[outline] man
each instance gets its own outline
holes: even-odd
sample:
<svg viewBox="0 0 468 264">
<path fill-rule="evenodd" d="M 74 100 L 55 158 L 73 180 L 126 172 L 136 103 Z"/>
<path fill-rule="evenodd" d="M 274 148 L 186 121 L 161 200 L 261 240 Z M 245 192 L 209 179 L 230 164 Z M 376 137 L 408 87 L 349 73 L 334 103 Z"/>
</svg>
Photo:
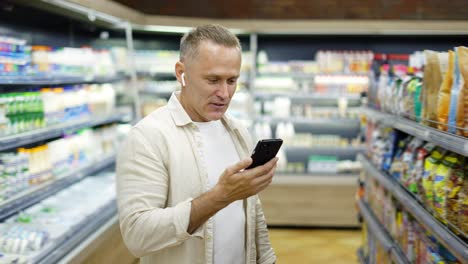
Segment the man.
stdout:
<svg viewBox="0 0 468 264">
<path fill-rule="evenodd" d="M 209 25 L 196 28 L 181 39 L 180 60 L 175 66 L 177 79 L 182 85 L 181 91 L 173 94 L 167 105 L 155 111 L 138 123 L 131 131 L 120 152 L 117 163 L 117 193 L 121 231 L 126 245 L 135 256 L 141 257 L 141 263 L 191 264 L 195 263 L 234 264 L 275 263 L 276 257 L 271 247 L 264 217 L 257 194 L 270 184 L 276 167 L 277 157 L 262 166 L 245 170 L 251 163 L 250 152 L 252 145 L 247 130 L 234 121 L 224 115 L 235 91 L 241 64 L 241 47 L 238 38 L 220 25 Z"/>
</svg>

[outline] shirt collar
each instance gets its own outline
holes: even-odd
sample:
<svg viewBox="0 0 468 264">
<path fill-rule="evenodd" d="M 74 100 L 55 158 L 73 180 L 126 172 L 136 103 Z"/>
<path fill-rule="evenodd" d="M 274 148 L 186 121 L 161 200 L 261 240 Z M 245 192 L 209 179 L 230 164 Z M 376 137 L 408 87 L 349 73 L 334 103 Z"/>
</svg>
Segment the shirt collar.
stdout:
<svg viewBox="0 0 468 264">
<path fill-rule="evenodd" d="M 180 91 L 176 91 L 174 92 L 173 92 L 168 102 L 168 108 L 174 121 L 177 127 L 178 126 L 184 126 L 193 123 L 193 122 L 181 104 L 177 97 L 178 94 L 180 94 Z M 235 130 L 239 129 L 235 123 L 230 118 L 225 115 L 223 115 L 221 119 L 222 122 L 227 125 L 228 128 Z"/>
</svg>

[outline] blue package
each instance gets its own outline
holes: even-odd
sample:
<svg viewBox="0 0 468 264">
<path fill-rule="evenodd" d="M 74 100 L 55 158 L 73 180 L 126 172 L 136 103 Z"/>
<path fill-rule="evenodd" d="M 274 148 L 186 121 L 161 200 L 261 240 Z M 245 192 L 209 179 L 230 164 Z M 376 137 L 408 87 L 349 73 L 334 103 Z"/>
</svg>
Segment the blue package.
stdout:
<svg viewBox="0 0 468 264">
<path fill-rule="evenodd" d="M 386 171 L 387 172 L 389 171 L 393 160 L 396 153 L 399 142 L 403 139 L 407 137 L 407 135 L 397 130 L 393 130 L 388 139 L 386 143 L 386 147 L 385 148 L 386 150 L 383 156 L 382 170 Z"/>
<path fill-rule="evenodd" d="M 462 100 L 458 100 L 460 93 L 460 89 L 462 89 L 461 85 L 460 72 L 458 54 L 457 50 L 455 50 L 455 58 L 453 77 L 453 81 L 451 89 L 451 95 L 449 108 L 448 121 L 448 132 L 456 134 L 457 130 L 457 109 L 459 101 L 462 102 Z"/>
</svg>

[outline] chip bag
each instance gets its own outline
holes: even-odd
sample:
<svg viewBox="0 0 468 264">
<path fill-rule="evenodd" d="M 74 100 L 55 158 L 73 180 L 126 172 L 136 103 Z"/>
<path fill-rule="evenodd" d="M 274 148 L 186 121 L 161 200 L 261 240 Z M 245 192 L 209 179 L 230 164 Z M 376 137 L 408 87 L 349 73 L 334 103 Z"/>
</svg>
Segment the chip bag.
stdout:
<svg viewBox="0 0 468 264">
<path fill-rule="evenodd" d="M 441 221 L 447 225 L 446 217 L 447 219 L 447 194 L 448 188 L 447 188 L 449 177 L 455 169 L 460 167 L 460 161 L 458 155 L 454 154 L 449 154 L 442 160 L 441 164 L 437 167 L 434 179 L 433 186 L 433 201 L 435 216 Z"/>
<path fill-rule="evenodd" d="M 430 156 L 426 158 L 424 165 L 424 172 L 422 180 L 422 185 L 424 190 L 424 194 L 423 199 L 426 209 L 434 211 L 434 207 L 433 200 L 434 202 L 433 187 L 434 179 L 437 169 L 445 155 L 445 151 L 439 149 L 435 149 Z"/>
<path fill-rule="evenodd" d="M 444 76 L 442 84 L 440 88 L 438 96 L 437 113 L 438 129 L 446 131 L 447 130 L 448 116 L 449 107 L 451 90 L 453 82 L 454 62 L 455 64 L 454 55 L 454 51 L 449 51 L 448 69 Z"/>
<path fill-rule="evenodd" d="M 463 188 L 464 181 L 466 181 L 465 175 L 466 171 L 465 164 L 466 158 L 462 156 L 459 156 L 458 161 L 455 168 L 450 171 L 447 183 L 447 214 L 446 218 L 448 222 L 449 222 L 455 226 L 459 226 L 458 217 L 461 209 L 460 198 L 461 194 L 465 191 Z"/>
<path fill-rule="evenodd" d="M 444 55 L 438 55 L 439 53 L 434 51 L 429 50 L 425 50 L 424 53 L 426 63 L 424 67 L 424 74 L 422 95 L 423 101 L 422 112 L 422 116 L 425 124 L 431 126 L 435 127 L 435 123 L 427 122 L 427 120 L 437 121 L 437 102 L 439 90 L 442 82 L 442 77 L 443 77 L 440 60 L 439 58 L 444 58 Z M 440 53 L 442 54 L 448 54 L 446 53 Z"/>
<path fill-rule="evenodd" d="M 463 129 L 459 129 L 458 134 L 468 137 L 468 47 L 457 47 L 457 52 L 460 71 L 461 78 L 463 81 L 463 86 L 460 87 L 459 102 L 457 112 L 457 126 Z"/>
</svg>

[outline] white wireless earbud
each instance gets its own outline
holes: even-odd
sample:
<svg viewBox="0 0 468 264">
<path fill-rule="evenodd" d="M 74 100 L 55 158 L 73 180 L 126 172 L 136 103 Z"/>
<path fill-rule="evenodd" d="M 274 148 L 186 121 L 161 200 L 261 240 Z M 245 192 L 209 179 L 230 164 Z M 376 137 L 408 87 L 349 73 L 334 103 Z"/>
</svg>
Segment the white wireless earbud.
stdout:
<svg viewBox="0 0 468 264">
<path fill-rule="evenodd" d="M 184 74 L 186 73 L 182 73 L 181 75 L 182 85 L 184 88 L 186 85 L 184 77 Z"/>
</svg>

